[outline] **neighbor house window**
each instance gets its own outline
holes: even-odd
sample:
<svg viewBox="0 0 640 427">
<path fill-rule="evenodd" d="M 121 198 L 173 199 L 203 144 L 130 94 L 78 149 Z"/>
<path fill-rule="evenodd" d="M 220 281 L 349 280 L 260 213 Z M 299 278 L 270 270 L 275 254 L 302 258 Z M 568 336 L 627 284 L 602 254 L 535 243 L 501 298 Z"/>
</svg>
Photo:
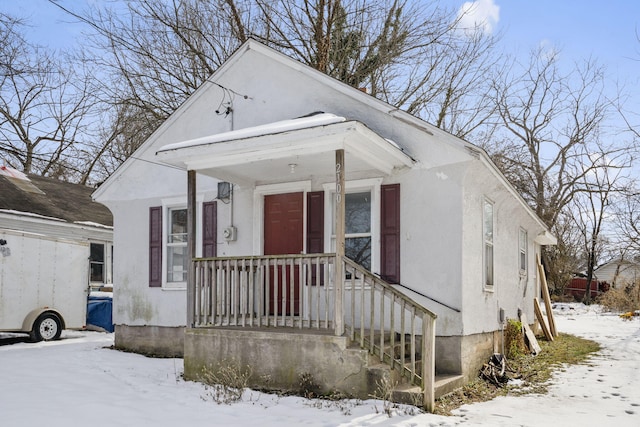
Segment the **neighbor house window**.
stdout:
<svg viewBox="0 0 640 427">
<path fill-rule="evenodd" d="M 527 271 L 527 231 L 521 228 L 519 232 L 519 265 L 520 273 L 524 275 Z"/>
<path fill-rule="evenodd" d="M 173 208 L 168 210 L 167 233 L 167 241 L 166 245 L 167 251 L 166 273 L 167 283 L 185 283 L 187 279 L 188 264 L 187 241 L 187 210 Z"/>
<path fill-rule="evenodd" d="M 484 248 L 484 252 L 483 256 L 484 260 L 484 287 L 487 289 L 492 289 L 494 284 L 494 207 L 493 203 L 485 199 L 483 202 L 483 228 Z"/>
<path fill-rule="evenodd" d="M 111 284 L 112 280 L 113 260 L 113 247 L 111 243 L 105 242 L 91 242 L 90 245 L 89 270 L 90 276 L 90 282 L 94 284 Z"/>
<path fill-rule="evenodd" d="M 96 283 L 105 283 L 105 245 L 102 243 L 90 243 L 90 281 Z"/>
</svg>

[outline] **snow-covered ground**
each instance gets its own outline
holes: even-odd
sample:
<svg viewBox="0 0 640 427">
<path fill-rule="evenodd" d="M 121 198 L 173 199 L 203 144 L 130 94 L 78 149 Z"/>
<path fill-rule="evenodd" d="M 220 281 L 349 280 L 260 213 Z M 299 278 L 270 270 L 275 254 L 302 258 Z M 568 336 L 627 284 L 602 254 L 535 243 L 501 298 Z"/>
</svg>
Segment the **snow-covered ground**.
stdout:
<svg viewBox="0 0 640 427">
<path fill-rule="evenodd" d="M 462 406 L 450 417 L 422 414 L 412 415 L 401 409 L 389 418 L 383 411 L 384 403 L 377 400 L 328 403 L 296 397 L 281 397 L 247 390 L 242 402 L 229 405 L 215 403 L 204 385 L 181 380 L 182 359 L 154 359 L 107 349 L 113 342 L 113 335 L 95 332 L 65 332 L 61 341 L 42 343 L 17 343 L 0 346 L 0 427 L 48 425 L 54 427 L 76 425 L 99 426 L 241 426 L 258 424 L 262 427 L 279 426 L 452 426 L 459 425 L 548 426 L 552 425 L 581 426 L 640 426 L 640 318 L 625 321 L 614 315 L 601 313 L 598 306 L 557 305 L 556 322 L 558 330 L 592 339 L 602 344 L 603 348 L 588 365 L 570 366 L 555 375 L 549 394 L 498 398 L 493 401 Z"/>
</svg>

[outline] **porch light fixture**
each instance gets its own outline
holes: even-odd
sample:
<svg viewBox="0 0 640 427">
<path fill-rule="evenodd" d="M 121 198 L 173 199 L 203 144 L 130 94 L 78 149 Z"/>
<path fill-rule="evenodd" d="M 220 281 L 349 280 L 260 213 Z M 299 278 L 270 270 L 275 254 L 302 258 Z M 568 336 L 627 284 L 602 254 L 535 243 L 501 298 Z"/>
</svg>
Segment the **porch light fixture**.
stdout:
<svg viewBox="0 0 640 427">
<path fill-rule="evenodd" d="M 290 173 L 293 174 L 295 173 L 295 168 L 296 170 L 297 164 L 295 163 L 291 163 L 288 165 L 290 169 Z"/>
</svg>

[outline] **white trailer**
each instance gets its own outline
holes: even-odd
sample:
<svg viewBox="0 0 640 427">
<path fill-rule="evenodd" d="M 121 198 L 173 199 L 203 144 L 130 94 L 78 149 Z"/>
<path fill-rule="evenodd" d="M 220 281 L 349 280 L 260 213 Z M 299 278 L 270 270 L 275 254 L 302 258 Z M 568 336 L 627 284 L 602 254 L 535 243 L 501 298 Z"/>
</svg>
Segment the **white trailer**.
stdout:
<svg viewBox="0 0 640 427">
<path fill-rule="evenodd" d="M 0 332 L 28 332 L 34 341 L 58 339 L 63 329 L 83 329 L 86 323 L 87 293 L 89 288 L 88 271 L 89 242 L 55 238 L 37 234 L 13 230 L 0 229 Z"/>
</svg>

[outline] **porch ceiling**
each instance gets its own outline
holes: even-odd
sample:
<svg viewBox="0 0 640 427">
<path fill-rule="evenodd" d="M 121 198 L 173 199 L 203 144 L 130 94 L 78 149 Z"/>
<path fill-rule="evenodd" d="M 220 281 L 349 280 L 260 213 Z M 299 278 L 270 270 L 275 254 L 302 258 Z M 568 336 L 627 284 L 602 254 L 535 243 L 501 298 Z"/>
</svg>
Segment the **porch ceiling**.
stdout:
<svg viewBox="0 0 640 427">
<path fill-rule="evenodd" d="M 399 170 L 410 167 L 414 161 L 393 143 L 383 138 L 358 121 L 347 121 L 337 116 L 329 115 L 330 120 L 318 121 L 285 121 L 288 126 L 282 127 L 279 123 L 223 133 L 161 147 L 155 155 L 162 162 L 241 185 L 252 185 L 304 180 L 324 176 L 334 176 L 335 166 L 335 151 L 342 148 L 345 152 L 345 173 L 346 179 L 389 175 Z"/>
</svg>

